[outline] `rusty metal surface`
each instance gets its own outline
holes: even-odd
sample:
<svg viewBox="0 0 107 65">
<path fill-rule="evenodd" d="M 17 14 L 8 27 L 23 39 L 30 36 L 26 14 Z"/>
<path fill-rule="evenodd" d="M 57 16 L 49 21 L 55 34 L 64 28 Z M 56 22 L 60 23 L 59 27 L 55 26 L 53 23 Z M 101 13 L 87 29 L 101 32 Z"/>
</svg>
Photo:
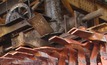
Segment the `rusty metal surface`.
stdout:
<svg viewBox="0 0 107 65">
<path fill-rule="evenodd" d="M 103 9 L 98 9 L 98 10 L 88 14 L 84 17 L 83 16 L 82 21 L 88 21 L 99 17 L 102 16 L 104 12 L 103 13 Z"/>
<path fill-rule="evenodd" d="M 0 9 L 1 7 L 0 14 L 1 15 L 7 12 L 7 10 L 8 10 L 14 5 L 20 2 L 18 1 L 20 0 L 7 0 L 7 1 L 0 4 Z M 22 0 L 22 2 L 27 2 L 27 0 Z M 32 1 L 33 0 L 31 0 L 31 1 Z"/>
<path fill-rule="evenodd" d="M 48 46 L 50 43 L 44 40 L 39 38 L 40 37 L 36 37 L 37 34 L 34 35 L 33 33 L 28 34 L 30 33 L 26 33 L 20 32 L 22 33 L 18 33 L 20 34 L 16 37 L 12 39 L 12 44 L 13 42 L 12 47 L 12 48 L 16 48 L 22 46 L 27 46 L 35 48 L 35 47 Z M 34 31 L 34 33 L 35 33 L 35 32 Z M 32 35 L 33 35 L 33 36 L 32 37 Z"/>
<path fill-rule="evenodd" d="M 7 64 L 8 65 L 12 64 L 12 65 L 15 65 L 18 64 L 18 65 L 27 65 L 27 64 L 30 64 L 31 65 L 31 64 L 34 64 L 35 65 L 36 62 L 36 65 L 54 65 L 50 59 L 45 57 L 42 57 L 38 55 L 37 57 L 36 53 L 39 53 L 37 51 L 35 52 L 35 51 L 32 51 L 32 49 L 29 48 L 27 49 L 23 47 L 23 48 L 19 48 L 19 49 L 17 49 L 17 51 L 5 54 L 3 57 L 1 57 L 2 61 L 0 62 L 0 64 L 5 65 Z M 23 52 L 21 50 L 23 50 L 23 49 L 27 51 L 29 50 L 34 53 Z M 6 64 L 3 64 L 3 62 L 6 62 Z M 21 49 L 20 51 L 19 49 Z M 21 58 L 20 56 L 22 56 Z M 10 61 L 8 62 L 8 61 Z M 7 58 L 7 59 L 6 59 Z M 3 62 L 2 62 L 3 61 Z M 7 61 L 7 62 L 6 62 Z"/>
<path fill-rule="evenodd" d="M 46 20 L 42 15 L 42 14 L 39 13 L 37 14 L 31 19 L 30 19 L 29 23 L 33 26 L 35 30 L 37 30 L 38 33 L 42 36 L 46 34 L 54 32 L 53 31 L 53 30 L 50 26 L 48 22 Z"/>
<path fill-rule="evenodd" d="M 30 62 L 30 64 L 32 64 L 34 63 L 30 61 L 35 61 L 36 64 L 38 62 L 36 61 L 40 62 L 40 63 L 44 63 L 43 65 L 49 65 L 47 64 L 54 65 L 67 65 L 66 63 L 68 63 L 68 65 L 96 65 L 99 64 L 106 65 L 106 56 L 105 43 L 93 43 L 95 42 L 87 43 L 89 42 L 85 43 L 78 42 L 76 41 L 71 39 L 58 37 L 59 36 L 54 36 L 56 37 L 53 37 L 49 40 L 51 41 L 58 42 L 56 43 L 61 44 L 65 46 L 62 48 L 46 47 L 32 48 L 20 47 L 18 48 L 13 52 L 8 53 L 1 57 L 0 58 L 1 59 L 3 59 L 3 62 L 0 62 L 2 64 L 4 62 L 6 62 L 7 65 L 9 65 L 10 62 L 14 64 L 18 64 L 23 65 L 23 63 L 27 63 Z M 90 47 L 92 46 L 87 44 L 92 44 L 93 44 L 93 49 L 91 49 L 87 48 L 87 45 Z M 46 62 L 48 63 L 45 64 L 45 62 Z M 55 59 L 56 57 L 57 59 L 57 60 Z M 38 64 L 40 65 L 42 65 L 42 64 Z M 98 55 L 100 54 L 101 56 Z M 40 61 L 39 61 L 38 60 L 42 60 Z M 4 63 L 3 65 L 5 65 Z M 49 55 L 46 55 L 47 54 Z M 27 62 L 24 62 L 25 61 Z M 69 62 L 66 62 L 67 61 Z"/>
<path fill-rule="evenodd" d="M 89 28 L 88 30 L 96 32 L 103 34 L 106 34 L 107 30 L 106 26 L 107 28 L 107 24 L 106 23 L 102 23 L 102 24 L 97 25 Z"/>
<path fill-rule="evenodd" d="M 104 12 L 103 12 L 104 13 L 103 16 L 100 17 L 101 19 L 105 20 L 106 22 L 107 18 L 106 18 L 107 9 L 106 8 L 107 6 L 105 6 L 105 4 L 98 3 L 96 0 L 77 0 L 76 2 L 75 0 L 67 0 L 69 2 L 69 4 L 73 5 L 74 7 L 76 7 L 76 8 L 73 8 L 81 12 L 87 12 L 89 13 L 95 11 L 95 9 L 99 9 L 102 8 Z M 69 8 L 70 9 L 70 8 Z M 78 10 L 79 9 L 79 10 Z M 70 11 L 70 10 L 69 11 Z"/>
<path fill-rule="evenodd" d="M 6 26 L 1 26 L 0 29 L 1 30 L 0 34 L 1 32 L 0 37 L 1 37 L 14 32 L 18 30 L 20 31 L 20 30 L 24 29 L 24 30 L 28 28 L 30 27 L 30 26 L 25 20 L 23 21 L 22 21 L 18 23 L 8 27 Z M 27 28 L 26 28 L 26 27 L 27 27 Z"/>
<path fill-rule="evenodd" d="M 106 35 L 96 32 L 86 31 L 87 30 L 84 31 L 80 29 L 72 28 L 74 29 L 71 29 L 68 33 L 79 36 L 79 37 L 89 40 L 94 41 L 98 41 L 107 42 L 105 37 Z"/>
<path fill-rule="evenodd" d="M 29 63 L 31 60 L 36 61 L 40 59 L 43 59 L 40 62 L 40 63 L 44 62 L 45 64 L 45 60 L 47 63 L 46 64 L 48 65 L 50 62 L 50 65 L 57 65 L 55 64 L 62 65 L 66 65 L 66 63 L 68 63 L 68 65 L 94 65 L 101 64 L 106 65 L 106 60 L 105 60 L 106 58 L 105 43 L 97 42 L 97 43 L 92 42 L 90 43 L 86 42 L 88 43 L 82 43 L 75 40 L 70 39 L 66 38 L 58 37 L 59 36 L 55 36 L 50 39 L 49 40 L 54 42 L 58 42 L 57 43 L 65 46 L 61 48 L 47 47 L 32 48 L 20 47 L 15 50 L 15 52 L 8 53 L 1 57 L 1 58 L 4 57 L 3 60 L 4 58 L 4 62 L 9 61 L 13 63 L 13 62 L 18 63 L 18 64 L 23 65 L 23 64 L 25 60 L 27 64 L 27 60 L 29 60 Z M 93 44 L 93 49 L 87 48 L 87 45 L 90 47 L 92 46 L 87 44 L 92 44 Z M 15 60 L 13 61 L 14 60 L 12 59 L 20 60 L 16 62 Z M 56 63 L 55 58 L 57 58 L 58 59 Z M 9 62 L 7 62 L 7 65 L 9 65 Z M 100 54 L 102 56 L 100 57 L 99 54 Z M 51 61 L 46 60 L 47 59 L 46 58 L 48 59 Z M 48 54 L 48 56 L 46 55 L 44 54 Z M 30 63 L 32 64 L 34 63 L 32 62 Z M 101 58 L 99 59 L 101 60 L 97 59 L 98 58 Z M 25 58 L 26 58 L 28 59 L 24 59 Z M 34 59 L 36 58 L 37 60 Z M 101 43 L 101 45 L 99 44 Z M 99 53 L 97 52 L 101 52 Z M 45 59 L 44 57 L 45 57 L 46 57 Z M 66 62 L 67 60 L 68 62 Z M 2 63 L 1 61 L 0 63 Z M 43 64 L 39 64 L 41 65 Z"/>
<path fill-rule="evenodd" d="M 9 34 L 11 34 L 10 37 L 11 42 L 7 42 L 12 44 L 11 45 L 9 48 L 4 48 L 3 43 L 5 43 L 1 41 L 2 43 L 0 47 L 0 54 L 1 52 L 0 61 L 0 65 L 107 65 L 107 35 L 105 34 L 106 32 L 106 23 L 93 27 L 88 29 L 84 27 L 76 28 L 72 28 L 72 29 L 68 31 L 66 23 L 65 25 L 66 33 L 61 34 L 61 35 L 56 33 L 55 35 L 55 33 L 46 39 L 49 39 L 47 40 L 40 39 L 41 36 L 44 36 L 54 32 L 49 23 L 43 16 L 42 14 L 38 13 L 36 13 L 33 17 L 27 20 L 21 20 L 23 21 L 18 20 L 18 22 L 9 26 L 3 26 L 5 25 L 0 26 L 0 37 L 3 37 Z M 100 15 L 101 13 L 99 15 L 99 11 L 98 9 L 97 13 L 93 12 L 96 14 L 90 13 L 93 14 L 91 18 L 90 15 L 87 15 L 85 19 L 84 17 L 84 20 L 88 20 L 94 18 Z M 63 0 L 64 6 L 67 6 L 67 8 L 70 8 L 70 5 L 64 0 Z M 72 15 L 73 15 L 73 11 L 72 9 L 68 9 Z M 37 4 L 33 6 L 37 6 L 40 3 Z M 60 45 L 58 46 L 54 46 L 54 44 L 56 45 Z M 3 41 L 7 41 L 7 38 L 6 40 Z M 10 20 L 8 19 L 7 19 L 8 21 Z M 37 7 L 33 7 L 35 8 Z M 67 21 L 66 22 L 67 24 Z"/>
<path fill-rule="evenodd" d="M 1 40 L 4 36 L 5 38 L 8 34 L 12 35 L 10 37 L 10 39 L 16 35 L 17 37 L 18 33 L 19 35 L 18 39 L 16 41 L 14 38 L 11 40 L 15 40 L 11 42 L 12 46 L 13 47 L 9 46 L 11 47 L 5 49 L 6 52 L 9 50 L 16 48 L 20 46 L 26 46 L 35 47 L 39 47 L 47 45 L 49 45 L 49 43 L 48 42 L 41 39 L 40 38 L 42 32 L 42 35 L 48 34 L 52 32 L 53 32 L 52 28 L 50 27 L 48 23 L 45 19 L 41 14 L 39 14 L 35 15 L 32 19 L 31 17 L 28 21 L 26 20 L 21 20 L 23 21 L 17 20 L 20 21 L 14 24 L 12 24 L 8 26 L 3 25 L 1 26 L 0 27 L 1 33 L 0 31 L 1 35 L 0 33 Z M 32 28 L 33 30 L 37 31 L 35 32 L 31 34 L 31 33 L 26 34 L 26 38 L 25 36 L 24 38 L 25 35 L 22 34 L 21 36 L 19 33 L 21 32 L 25 32 L 28 28 L 29 29 Z M 36 36 L 39 34 L 39 35 L 37 38 Z M 1 43 L 4 39 L 0 41 Z M 35 33 L 37 32 L 38 33 L 37 34 Z M 32 35 L 35 34 L 35 36 Z M 31 35 L 33 36 L 30 36 Z"/>
<path fill-rule="evenodd" d="M 13 21 L 19 18 L 23 18 L 23 19 L 30 19 L 32 17 L 32 14 L 30 9 L 29 6 L 23 3 L 19 3 L 14 5 L 9 11 L 6 17 L 6 22 L 5 22 L 5 25 L 11 23 Z M 25 13 L 23 12 L 22 8 L 24 8 L 26 10 Z M 27 14 L 27 17 L 25 17 L 25 14 Z M 18 9 L 18 10 L 17 10 Z M 23 12 L 23 13 L 22 12 Z M 27 12 L 27 13 L 26 13 Z"/>
</svg>

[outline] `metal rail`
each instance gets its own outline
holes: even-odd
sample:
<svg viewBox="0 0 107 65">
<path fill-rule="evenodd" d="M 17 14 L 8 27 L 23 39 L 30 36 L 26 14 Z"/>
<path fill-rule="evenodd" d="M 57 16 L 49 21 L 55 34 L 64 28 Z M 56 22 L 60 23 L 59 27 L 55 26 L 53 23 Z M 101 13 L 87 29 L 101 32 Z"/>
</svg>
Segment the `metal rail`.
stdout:
<svg viewBox="0 0 107 65">
<path fill-rule="evenodd" d="M 106 21 L 107 21 L 107 14 L 106 16 L 107 12 L 107 6 L 104 4 L 100 4 L 102 3 L 97 2 L 94 0 L 67 0 L 69 3 L 71 5 L 75 8 L 72 8 L 79 11 L 83 11 L 84 13 L 84 11 L 89 13 L 95 11 L 96 8 L 96 10 L 99 9 L 103 9 L 103 12 L 102 10 L 103 14 L 100 18 Z M 69 9 L 68 8 L 68 10 L 69 10 Z"/>
</svg>

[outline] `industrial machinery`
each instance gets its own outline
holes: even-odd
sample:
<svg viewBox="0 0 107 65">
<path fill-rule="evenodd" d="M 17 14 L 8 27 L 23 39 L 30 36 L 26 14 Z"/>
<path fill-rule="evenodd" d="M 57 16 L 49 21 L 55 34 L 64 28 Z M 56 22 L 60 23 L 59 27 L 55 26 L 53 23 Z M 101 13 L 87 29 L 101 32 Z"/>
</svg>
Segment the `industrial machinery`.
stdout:
<svg viewBox="0 0 107 65">
<path fill-rule="evenodd" d="M 106 12 L 107 14 L 107 9 L 106 0 L 1 0 L 0 3 L 0 65 L 107 65 L 107 25 L 106 20 L 107 22 L 107 17 Z M 86 24 L 84 25 L 83 25 L 81 24 Z M 87 25 L 89 26 L 85 26 L 85 25 Z"/>
</svg>

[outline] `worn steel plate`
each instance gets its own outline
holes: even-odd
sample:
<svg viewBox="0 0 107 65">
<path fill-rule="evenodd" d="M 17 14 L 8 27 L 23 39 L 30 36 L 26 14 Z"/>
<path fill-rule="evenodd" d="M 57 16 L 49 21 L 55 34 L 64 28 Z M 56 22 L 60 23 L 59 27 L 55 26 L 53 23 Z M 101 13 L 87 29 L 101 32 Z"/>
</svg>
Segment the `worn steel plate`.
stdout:
<svg viewBox="0 0 107 65">
<path fill-rule="evenodd" d="M 36 29 L 38 33 L 42 36 L 46 34 L 54 32 L 53 31 L 53 30 L 50 26 L 48 22 L 46 20 L 42 15 L 42 14 L 39 13 L 37 14 L 28 22 L 34 27 L 35 31 Z"/>
<path fill-rule="evenodd" d="M 104 33 L 103 34 L 107 33 L 107 23 L 104 23 L 100 24 L 96 26 L 94 26 L 88 29 L 88 30 L 93 31 L 100 33 Z"/>
</svg>

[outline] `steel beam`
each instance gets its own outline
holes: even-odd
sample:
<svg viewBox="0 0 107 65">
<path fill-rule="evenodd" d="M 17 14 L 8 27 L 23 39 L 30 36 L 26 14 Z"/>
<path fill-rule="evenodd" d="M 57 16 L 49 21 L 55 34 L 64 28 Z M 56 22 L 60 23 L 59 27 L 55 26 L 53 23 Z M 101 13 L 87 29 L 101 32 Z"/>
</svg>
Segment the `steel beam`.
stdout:
<svg viewBox="0 0 107 65">
<path fill-rule="evenodd" d="M 89 13 L 95 11 L 96 8 L 96 10 L 99 9 L 103 9 L 103 10 L 102 13 L 103 11 L 103 16 L 99 17 L 102 19 L 106 21 L 107 21 L 107 14 L 106 16 L 107 12 L 107 6 L 104 4 L 100 4 L 102 3 L 97 2 L 94 0 L 67 0 L 69 3 L 70 4 L 76 8 L 72 8 L 79 11 L 88 12 Z"/>
<path fill-rule="evenodd" d="M 19 32 L 22 30 L 24 30 L 30 27 L 31 26 L 27 23 L 28 22 L 24 20 L 18 23 L 8 27 L 9 26 L 4 26 L 0 27 L 0 37 L 4 36 L 11 33 L 16 33 L 16 31 Z"/>
</svg>

